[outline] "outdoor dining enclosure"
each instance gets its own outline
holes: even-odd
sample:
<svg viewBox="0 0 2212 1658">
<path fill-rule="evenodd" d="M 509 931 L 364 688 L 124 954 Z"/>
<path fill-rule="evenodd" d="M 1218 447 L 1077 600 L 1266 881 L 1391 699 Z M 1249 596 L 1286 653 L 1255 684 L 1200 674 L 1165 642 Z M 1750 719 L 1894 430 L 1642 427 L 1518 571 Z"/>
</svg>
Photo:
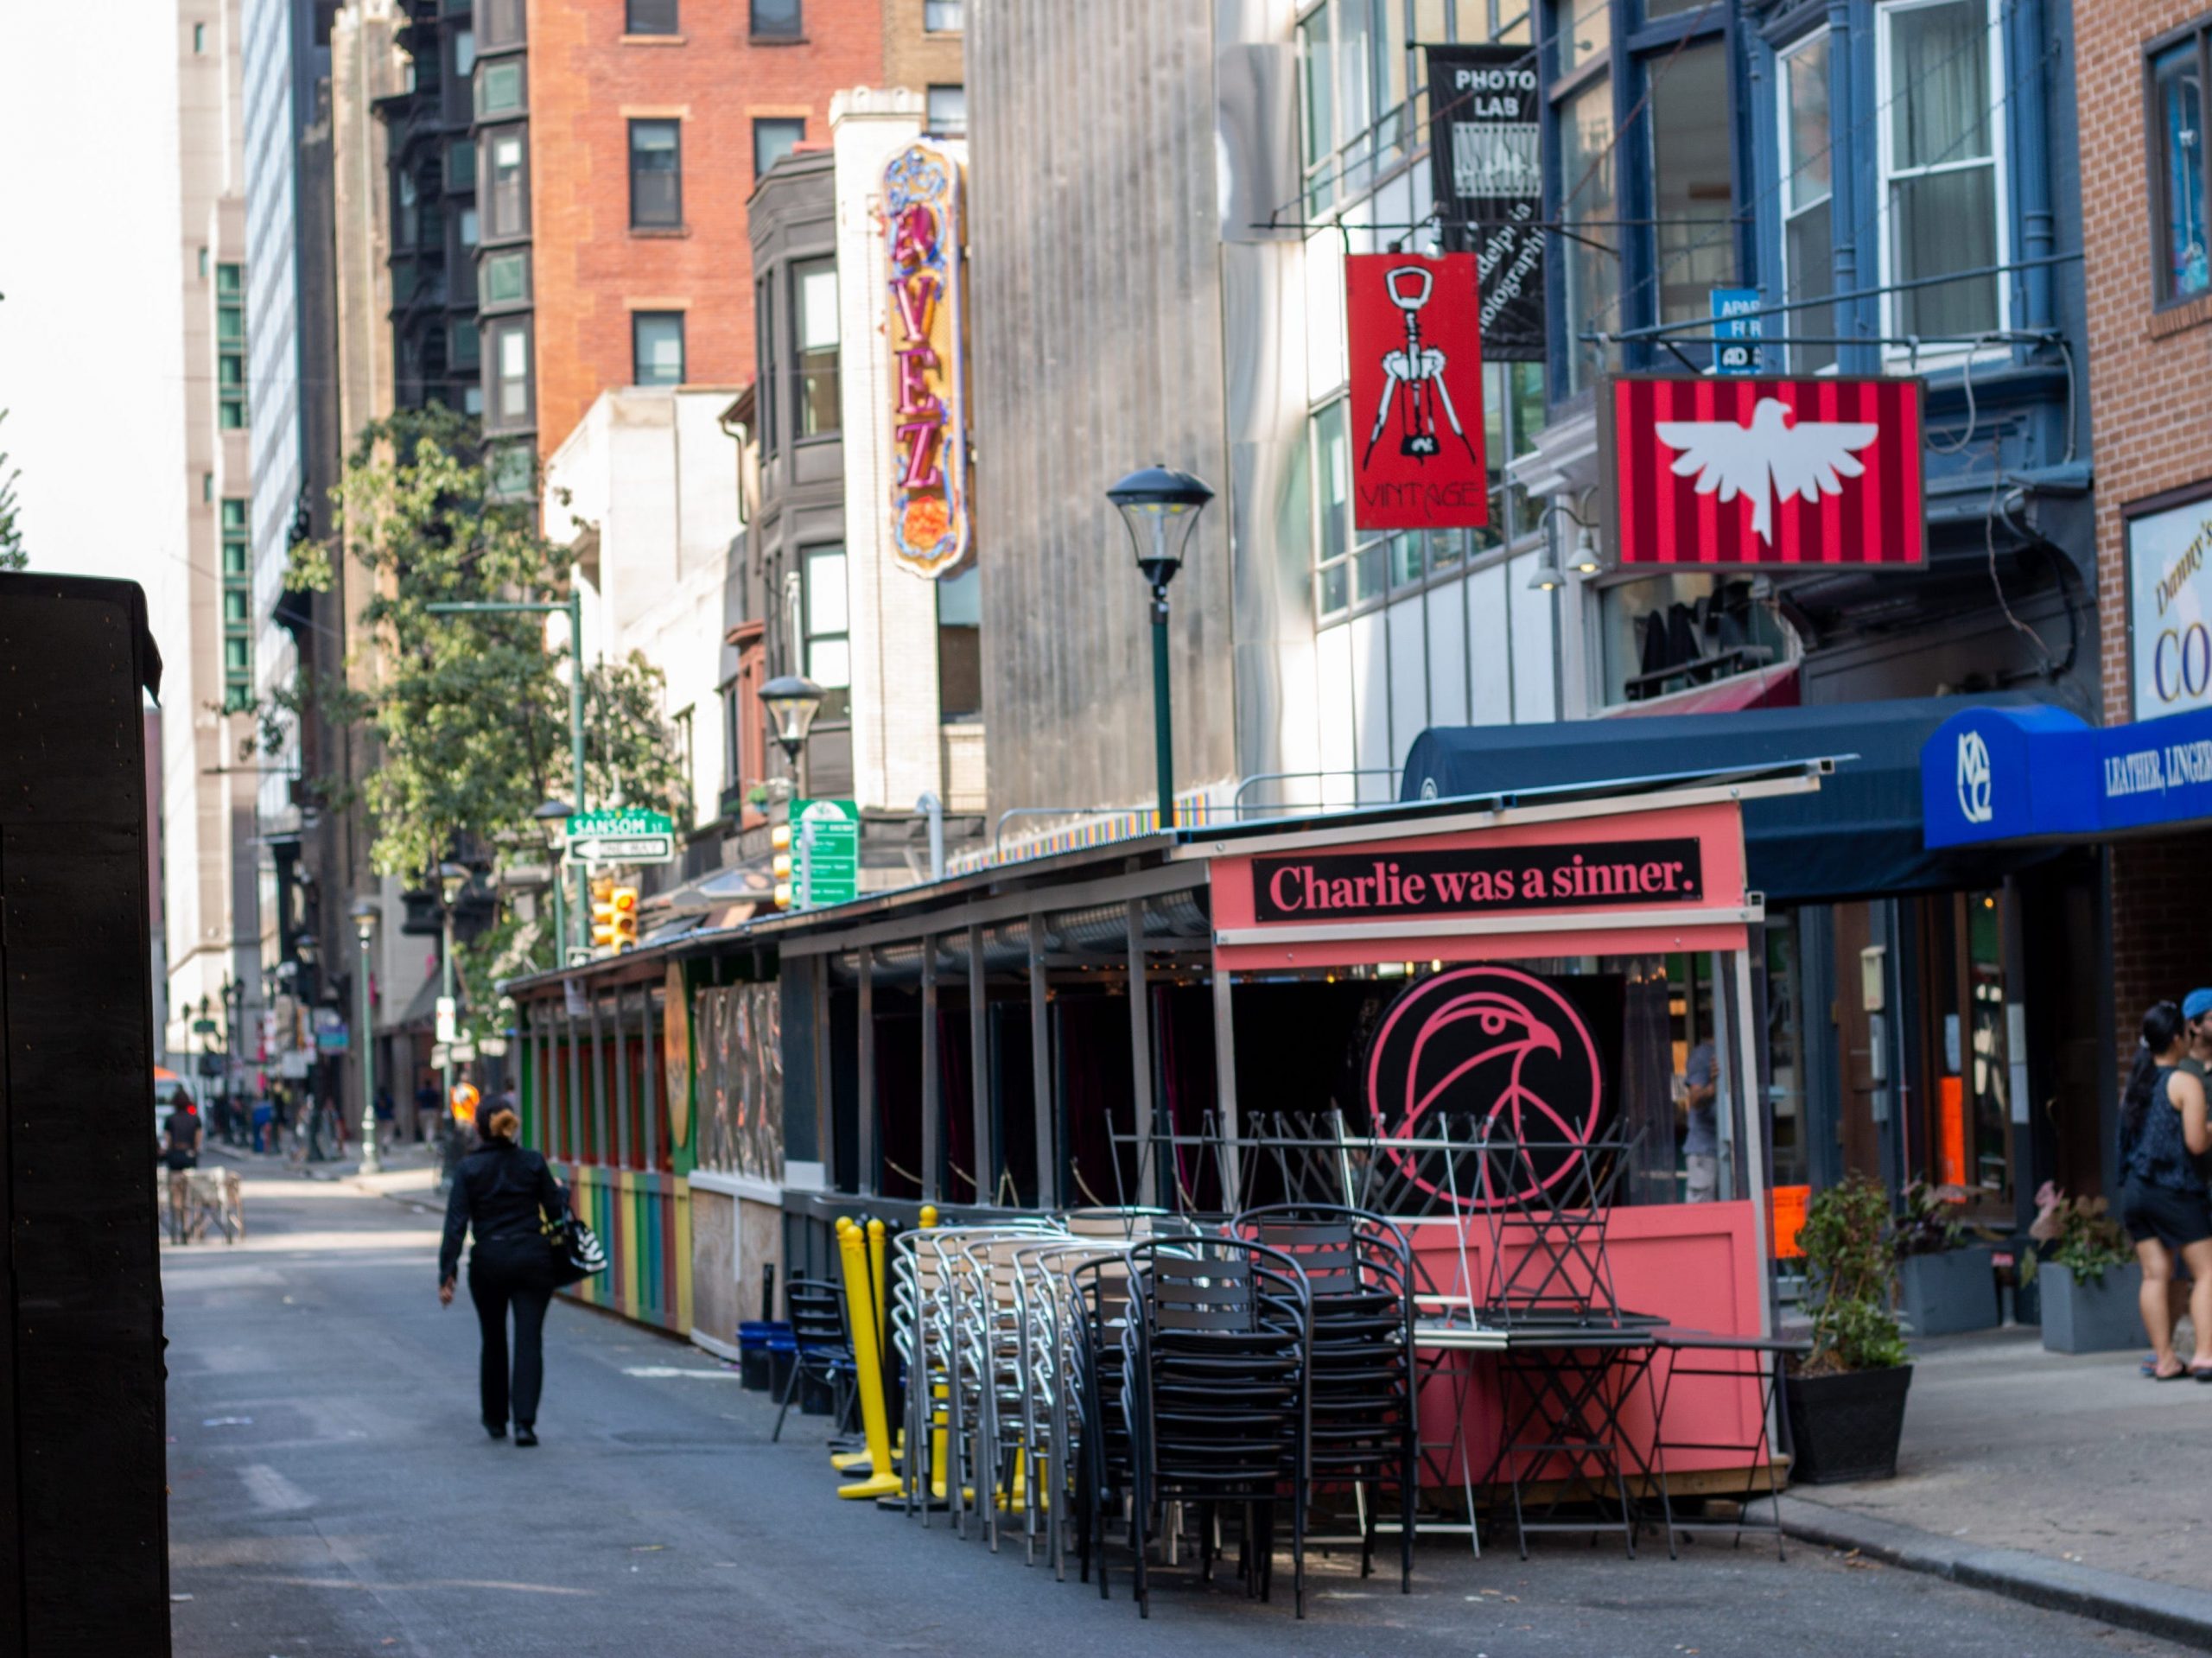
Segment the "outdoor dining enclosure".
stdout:
<svg viewBox="0 0 2212 1658">
<path fill-rule="evenodd" d="M 1750 933 L 1762 910 L 1744 883 L 1741 802 L 1817 786 L 1824 761 L 1758 772 L 1406 805 L 1093 848 L 753 926 L 753 941 L 775 946 L 783 989 L 785 1114 L 820 1147 L 824 1190 L 786 1192 L 785 1257 L 793 1275 L 836 1276 L 836 1218 L 860 1212 L 911 1226 L 926 1204 L 953 1226 L 1024 1226 L 1075 1211 L 1142 1212 L 1218 1239 L 1236 1217 L 1287 1206 L 1361 1211 L 1403 1237 L 1420 1351 L 1418 1477 L 1435 1514 L 1464 1515 L 1508 1491 L 1526 1535 L 1563 1496 L 1627 1509 L 1628 1490 L 1697 1490 L 1701 1474 L 1766 1483 L 1773 1315 L 1757 999 Z M 1710 1076 L 1719 1174 L 1714 1201 L 1688 1204 L 1676 1134 L 1683 1077 Z M 1562 1436 L 1603 1445 L 1587 1456 L 1558 1450 Z"/>
</svg>

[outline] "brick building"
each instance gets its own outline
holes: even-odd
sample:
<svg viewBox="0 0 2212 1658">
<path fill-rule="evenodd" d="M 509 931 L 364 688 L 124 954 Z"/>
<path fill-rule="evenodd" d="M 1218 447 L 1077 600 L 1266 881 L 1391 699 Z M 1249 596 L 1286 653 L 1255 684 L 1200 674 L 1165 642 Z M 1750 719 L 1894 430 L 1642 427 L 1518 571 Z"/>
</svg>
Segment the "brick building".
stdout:
<svg viewBox="0 0 2212 1658">
<path fill-rule="evenodd" d="M 2212 410 L 2202 397 L 2212 288 L 2205 266 L 2205 187 L 2201 138 L 2207 16 L 2200 0 L 2148 0 L 2136 6 L 2077 6 L 2075 45 L 2081 95 L 2084 257 L 2095 436 L 2099 594 L 2104 719 L 2111 726 L 2202 706 L 2202 696 L 2160 680 L 2158 639 L 2135 626 L 2135 567 L 2154 590 L 2163 574 L 2153 562 L 2186 557 L 2212 507 Z M 2205 940 L 2212 912 L 2202 875 L 2212 835 L 2200 829 L 2114 844 L 2110 855 L 2112 991 L 2116 1044 L 2123 1058 L 2134 1045 L 2137 1016 L 2152 1001 L 2212 979 Z M 2202 619 L 2190 589 L 2209 588 L 2201 572 L 2174 594 L 2169 609 L 2187 623 Z M 2196 652 L 2189 653 L 2188 678 L 2196 684 Z"/>
</svg>

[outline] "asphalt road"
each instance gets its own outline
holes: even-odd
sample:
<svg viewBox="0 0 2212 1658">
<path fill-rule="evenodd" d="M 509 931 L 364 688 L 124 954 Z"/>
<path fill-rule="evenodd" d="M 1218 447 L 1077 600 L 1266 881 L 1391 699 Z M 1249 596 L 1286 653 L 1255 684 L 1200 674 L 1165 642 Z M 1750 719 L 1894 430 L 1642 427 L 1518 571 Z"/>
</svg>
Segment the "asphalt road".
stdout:
<svg viewBox="0 0 2212 1658">
<path fill-rule="evenodd" d="M 1906 1572 L 1796 1547 L 1785 1565 L 1764 1547 L 1697 1544 L 1679 1561 L 1554 1540 L 1526 1564 L 1504 1549 L 1475 1561 L 1459 1540 L 1423 1544 L 1412 1597 L 1324 1562 L 1307 1620 L 1166 1573 L 1142 1624 L 1121 1579 L 1115 1600 L 936 1528 L 833 1499 L 818 1420 L 795 1416 L 781 1445 L 768 1442 L 773 1413 L 717 1362 L 690 1348 L 563 1303 L 553 1309 L 539 1449 L 488 1440 L 474 1420 L 475 1323 L 464 1301 L 442 1311 L 434 1299 L 435 1217 L 348 1188 L 271 1176 L 248 1184 L 249 1241 L 166 1252 L 175 1651 L 188 1658 L 606 1655 L 617 1658 L 915 1652 L 1063 1658 L 1141 1651 L 1223 1655 L 1922 1655 L 1983 1658 L 2176 1652 L 2162 1642 Z"/>
</svg>

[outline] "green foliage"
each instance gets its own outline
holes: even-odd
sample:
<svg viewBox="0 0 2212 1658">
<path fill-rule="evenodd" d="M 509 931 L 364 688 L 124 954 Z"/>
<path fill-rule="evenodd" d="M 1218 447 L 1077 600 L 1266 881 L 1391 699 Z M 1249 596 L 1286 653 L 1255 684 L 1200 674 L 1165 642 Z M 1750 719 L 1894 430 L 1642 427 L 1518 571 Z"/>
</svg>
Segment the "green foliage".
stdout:
<svg viewBox="0 0 2212 1658">
<path fill-rule="evenodd" d="M 1903 1194 L 1903 1210 L 1892 1225 L 1895 1252 L 1898 1257 L 1946 1253 L 1961 1247 L 1966 1240 L 1965 1229 L 1957 1218 L 1957 1203 L 1962 1194 L 1958 1187 L 1939 1187 L 1917 1180 L 1909 1183 Z"/>
<path fill-rule="evenodd" d="M 0 571 L 18 571 L 28 568 L 29 560 L 18 524 L 18 505 L 16 489 L 21 469 L 9 470 L 7 453 L 0 450 Z M 0 410 L 0 422 L 4 422 L 8 411 Z"/>
<path fill-rule="evenodd" d="M 1897 1244 L 1891 1232 L 1888 1199 L 1881 1186 L 1856 1174 L 1811 1197 L 1800 1236 L 1815 1312 L 1812 1354 L 1802 1369 L 1807 1374 L 1890 1368 L 1907 1363 L 1908 1354 L 1892 1305 L 1895 1295 Z"/>
<path fill-rule="evenodd" d="M 570 556 L 540 535 L 535 500 L 510 499 L 493 488 L 475 423 L 435 405 L 398 413 L 366 429 L 334 495 L 344 541 L 299 543 L 291 550 L 285 585 L 294 591 L 327 591 L 343 559 L 366 571 L 372 594 L 357 605 L 349 671 L 294 686 L 276 699 L 283 713 L 365 727 L 378 756 L 358 791 L 373 831 L 371 861 L 380 872 L 416 881 L 448 858 L 542 862 L 542 834 L 531 814 L 544 798 L 573 794 L 567 645 L 549 651 L 542 613 L 432 613 L 433 603 L 558 601 L 566 595 Z M 668 808 L 680 772 L 673 740 L 660 717 L 662 676 L 640 657 L 586 672 L 586 772 L 591 804 Z M 489 1010 L 491 975 L 552 964 L 556 950 L 548 928 L 535 928 L 525 951 L 516 921 L 503 910 L 489 929 L 455 955 L 472 1008 Z M 327 808 L 353 804 L 345 778 L 315 781 Z"/>
<path fill-rule="evenodd" d="M 2021 1282 L 2032 1283 L 2040 1261 L 2065 1267 L 2077 1282 L 2092 1285 L 2101 1283 L 2106 1272 L 2135 1259 L 2135 1252 L 2124 1228 L 2109 1214 L 2107 1198 L 2069 1197 L 2052 1183 L 2046 1181 L 2037 1191 L 2038 1215 L 2029 1229 L 2030 1237 L 2044 1248 L 2026 1253 L 2021 1262 Z"/>
</svg>

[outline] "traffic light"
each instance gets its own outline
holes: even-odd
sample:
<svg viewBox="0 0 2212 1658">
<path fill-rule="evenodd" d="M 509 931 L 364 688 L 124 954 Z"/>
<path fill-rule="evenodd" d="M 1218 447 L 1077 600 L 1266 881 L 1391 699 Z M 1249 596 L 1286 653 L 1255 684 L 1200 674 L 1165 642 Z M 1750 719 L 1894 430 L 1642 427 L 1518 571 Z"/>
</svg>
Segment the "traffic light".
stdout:
<svg viewBox="0 0 2212 1658">
<path fill-rule="evenodd" d="M 638 941 L 637 905 L 639 894 L 635 886 L 608 884 L 593 892 L 592 945 L 616 954 L 636 947 Z"/>
<path fill-rule="evenodd" d="M 791 827 L 787 822 L 773 825 L 771 831 L 772 859 L 772 875 L 773 882 L 773 901 L 778 909 L 789 909 L 793 902 L 791 842 Z"/>
</svg>

